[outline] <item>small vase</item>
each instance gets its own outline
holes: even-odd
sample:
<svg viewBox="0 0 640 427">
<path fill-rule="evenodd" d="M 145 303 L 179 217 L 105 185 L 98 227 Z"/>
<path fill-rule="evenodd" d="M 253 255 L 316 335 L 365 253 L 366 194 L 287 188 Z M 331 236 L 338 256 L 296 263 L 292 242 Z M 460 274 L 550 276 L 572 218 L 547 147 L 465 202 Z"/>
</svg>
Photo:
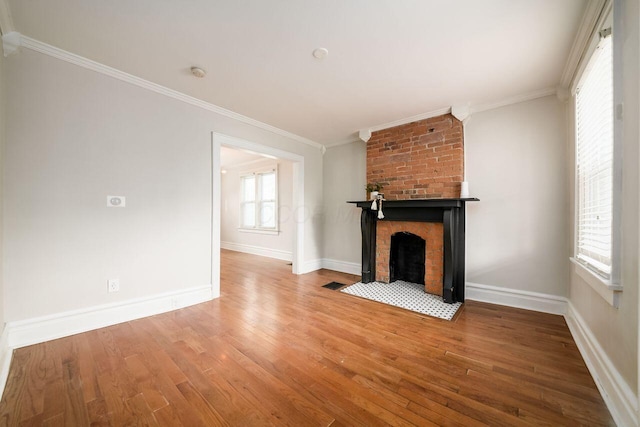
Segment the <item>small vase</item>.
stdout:
<svg viewBox="0 0 640 427">
<path fill-rule="evenodd" d="M 370 200 L 376 199 L 378 195 L 379 192 L 377 191 L 372 191 L 370 194 Z"/>
</svg>

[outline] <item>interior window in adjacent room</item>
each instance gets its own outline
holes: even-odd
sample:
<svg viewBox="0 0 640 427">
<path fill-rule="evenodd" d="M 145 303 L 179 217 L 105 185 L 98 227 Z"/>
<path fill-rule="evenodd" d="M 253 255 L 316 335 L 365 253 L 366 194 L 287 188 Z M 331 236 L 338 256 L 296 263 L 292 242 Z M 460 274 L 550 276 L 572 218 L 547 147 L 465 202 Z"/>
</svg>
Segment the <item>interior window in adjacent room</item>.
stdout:
<svg viewBox="0 0 640 427">
<path fill-rule="evenodd" d="M 241 175 L 241 185 L 240 228 L 247 230 L 277 231 L 278 225 L 278 180 L 277 167 L 273 167 L 265 170 L 254 171 Z"/>
</svg>

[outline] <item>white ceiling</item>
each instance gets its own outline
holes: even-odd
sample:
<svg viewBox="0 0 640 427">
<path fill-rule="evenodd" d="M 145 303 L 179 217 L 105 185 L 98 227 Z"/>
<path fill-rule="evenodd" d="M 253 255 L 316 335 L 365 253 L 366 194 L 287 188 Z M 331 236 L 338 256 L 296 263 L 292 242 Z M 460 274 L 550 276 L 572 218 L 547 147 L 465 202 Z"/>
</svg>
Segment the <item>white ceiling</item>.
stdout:
<svg viewBox="0 0 640 427">
<path fill-rule="evenodd" d="M 221 147 L 220 163 L 221 169 L 231 168 L 250 163 L 252 163 L 269 158 L 272 159 L 272 157 L 267 157 L 263 155 L 243 150 L 235 149 L 224 146 Z"/>
<path fill-rule="evenodd" d="M 486 104 L 557 87 L 588 0 L 158 0 L 8 0 L 16 31 L 27 36 L 329 146 L 354 138 L 358 130 L 456 105 Z M 312 57 L 312 51 L 319 46 L 329 49 L 329 56 L 320 62 Z M 188 71 L 193 64 L 208 70 L 205 79 L 196 79 Z"/>
</svg>

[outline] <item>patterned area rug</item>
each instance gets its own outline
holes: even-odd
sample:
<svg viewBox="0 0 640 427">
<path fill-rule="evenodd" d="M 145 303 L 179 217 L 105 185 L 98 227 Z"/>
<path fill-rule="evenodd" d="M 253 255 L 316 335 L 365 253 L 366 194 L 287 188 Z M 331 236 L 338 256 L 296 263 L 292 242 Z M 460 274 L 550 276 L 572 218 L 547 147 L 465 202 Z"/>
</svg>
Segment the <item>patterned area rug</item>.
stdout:
<svg viewBox="0 0 640 427">
<path fill-rule="evenodd" d="M 396 281 L 388 284 L 381 282 L 371 282 L 366 284 L 359 282 L 345 288 L 340 291 L 345 293 L 380 302 L 446 320 L 451 320 L 461 305 L 461 303 L 448 304 L 443 301 L 442 297 L 435 295 L 425 293 L 423 285 L 402 281 Z"/>
</svg>

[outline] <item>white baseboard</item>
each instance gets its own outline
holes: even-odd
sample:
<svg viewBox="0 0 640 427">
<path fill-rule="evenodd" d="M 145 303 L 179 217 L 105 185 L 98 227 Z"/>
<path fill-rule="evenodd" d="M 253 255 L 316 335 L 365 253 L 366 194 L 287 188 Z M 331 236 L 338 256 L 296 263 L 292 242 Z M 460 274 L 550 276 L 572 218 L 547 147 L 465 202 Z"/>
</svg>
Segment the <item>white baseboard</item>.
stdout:
<svg viewBox="0 0 640 427">
<path fill-rule="evenodd" d="M 226 242 L 220 241 L 220 248 L 240 252 L 277 259 L 292 262 L 292 253 L 287 251 L 279 250 L 268 248 L 232 242 Z"/>
<path fill-rule="evenodd" d="M 479 284 L 466 281 L 465 294 L 466 299 L 519 308 L 553 314 L 564 315 L 567 313 L 567 298 L 549 294 L 547 294 Z"/>
<path fill-rule="evenodd" d="M 565 318 L 572 335 L 589 370 L 617 426 L 639 426 L 639 421 L 637 417 L 638 405 L 638 398 L 617 370 L 589 328 L 580 314 L 576 311 L 574 306 L 569 301 L 567 314 Z"/>
<path fill-rule="evenodd" d="M 301 269 L 300 274 L 304 274 L 312 272 L 320 269 L 324 267 L 323 266 L 322 259 L 312 259 L 314 260 L 309 260 L 304 262 Z"/>
<path fill-rule="evenodd" d="M 201 303 L 212 299 L 212 290 L 211 285 L 205 285 L 143 298 L 60 313 L 52 315 L 18 321 L 8 322 L 5 328 L 7 332 L 7 345 L 10 350 L 100 328 L 140 318 L 154 315 Z"/>
<path fill-rule="evenodd" d="M 322 268 L 331 270 L 360 276 L 362 271 L 360 263 L 348 262 L 332 259 L 322 258 Z"/>
<path fill-rule="evenodd" d="M 8 328 L 5 324 L 2 333 L 0 337 L 0 397 L 2 397 L 6 384 L 8 377 L 10 365 L 12 359 L 13 349 L 10 348 L 8 344 Z"/>
</svg>

